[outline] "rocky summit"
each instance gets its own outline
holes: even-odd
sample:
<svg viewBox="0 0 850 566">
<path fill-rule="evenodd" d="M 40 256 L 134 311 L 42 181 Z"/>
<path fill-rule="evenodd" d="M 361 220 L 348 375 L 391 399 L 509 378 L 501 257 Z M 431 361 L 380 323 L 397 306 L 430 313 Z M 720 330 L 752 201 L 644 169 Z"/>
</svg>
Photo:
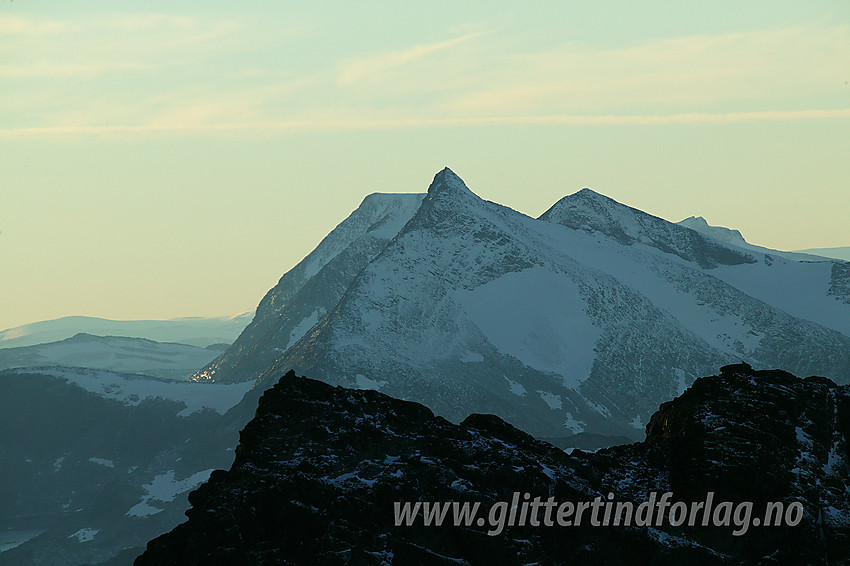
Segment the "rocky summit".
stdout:
<svg viewBox="0 0 850 566">
<path fill-rule="evenodd" d="M 850 388 L 819 377 L 801 379 L 783 371 L 756 371 L 742 364 L 722 367 L 720 375 L 701 378 L 676 399 L 662 405 L 647 424 L 645 441 L 590 453 L 576 450 L 569 454 L 532 437 L 492 415 L 473 414 L 458 424 L 449 423 L 421 404 L 397 400 L 375 391 L 345 389 L 288 373 L 262 397 L 255 417 L 242 432 L 235 462 L 229 471 L 215 471 L 207 482 L 190 495 L 189 521 L 149 543 L 136 565 L 387 564 L 594 564 L 639 565 L 725 564 L 850 564 L 850 472 L 847 439 L 850 434 Z M 639 504 L 672 491 L 668 510 L 678 502 L 714 504 L 712 516 L 721 523 L 671 526 L 668 521 L 638 525 Z M 600 526 L 602 511 L 579 522 L 578 503 L 609 500 L 635 503 L 633 526 Z M 442 526 L 426 526 L 425 502 L 481 503 L 478 519 L 455 527 L 450 514 Z M 536 501 L 575 502 L 569 527 L 553 514 L 543 523 L 517 519 L 516 511 Z M 785 526 L 757 526 L 768 502 L 783 503 Z M 398 527 L 396 502 L 421 505 Z M 750 518 L 740 513 L 752 501 Z M 513 520 L 492 510 L 510 510 Z"/>
</svg>

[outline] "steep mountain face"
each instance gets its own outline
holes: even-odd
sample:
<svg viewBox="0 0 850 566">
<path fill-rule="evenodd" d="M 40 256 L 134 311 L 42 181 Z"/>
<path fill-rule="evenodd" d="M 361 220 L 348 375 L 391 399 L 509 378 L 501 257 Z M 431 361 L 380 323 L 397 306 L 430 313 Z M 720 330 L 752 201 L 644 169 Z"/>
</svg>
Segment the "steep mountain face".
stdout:
<svg viewBox="0 0 850 566">
<path fill-rule="evenodd" d="M 253 323 L 229 350 L 194 377 L 199 380 L 236 381 L 259 379 L 258 390 L 269 386 L 282 373 L 292 368 L 332 384 L 377 389 L 397 397 L 426 402 L 439 414 L 456 421 L 472 411 L 496 414 L 540 437 L 562 437 L 576 434 L 641 437 L 644 424 L 658 405 L 684 390 L 694 379 L 720 365 L 745 360 L 757 367 L 778 367 L 800 374 L 821 374 L 841 382 L 850 381 L 850 294 L 845 264 L 835 261 L 805 261 L 756 247 L 742 248 L 644 213 L 586 189 L 560 200 L 538 220 L 479 198 L 448 168 L 437 174 L 426 195 L 372 195 L 264 298 Z"/>
<path fill-rule="evenodd" d="M 850 262 L 834 262 L 831 271 L 830 284 L 828 294 L 845 304 L 850 304 Z"/>
<path fill-rule="evenodd" d="M 332 384 L 377 389 L 397 397 L 426 402 L 439 414 L 457 422 L 471 411 L 493 413 L 537 436 L 555 437 L 584 432 L 638 438 L 655 407 L 679 393 L 697 376 L 723 364 L 744 360 L 761 367 L 781 367 L 802 374 L 823 374 L 840 381 L 850 380 L 850 308 L 828 293 L 833 262 L 803 263 L 728 247 L 696 232 L 637 211 L 586 189 L 563 199 L 538 220 L 480 199 L 448 168 L 436 176 L 416 214 L 371 262 L 351 281 L 338 303 L 273 362 L 259 380 L 265 388 L 290 367 Z"/>
<path fill-rule="evenodd" d="M 420 404 L 395 400 L 377 392 L 341 388 L 288 374 L 262 396 L 256 416 L 242 432 L 235 462 L 229 471 L 215 471 L 204 485 L 190 494 L 189 521 L 151 542 L 135 565 L 390 564 L 564 564 L 623 565 L 836 564 L 850 562 L 850 471 L 847 440 L 850 433 L 850 391 L 824 378 L 799 379 L 782 371 L 755 371 L 742 364 L 724 367 L 720 376 L 699 379 L 680 397 L 663 405 L 648 423 L 646 441 L 589 454 L 578 451 L 567 454 L 516 429 L 493 415 L 471 415 L 455 426 Z M 667 511 L 664 521 L 647 526 L 594 526 L 589 511 L 581 524 L 546 526 L 542 507 L 535 526 L 507 523 L 506 514 L 493 513 L 498 502 L 526 501 L 591 502 L 595 499 L 641 504 L 653 493 L 673 492 L 672 502 L 704 502 L 714 492 L 713 518 L 724 500 L 746 511 L 745 502 L 752 502 L 750 519 L 763 517 L 767 501 L 802 505 L 798 524 L 765 527 L 737 513 L 722 526 L 702 526 L 702 515 L 695 515 L 695 525 L 671 526 Z M 426 525 L 422 507 L 410 525 L 396 522 L 395 503 L 451 502 L 481 505 L 464 526 L 453 526 L 452 511 L 441 527 Z"/>
<path fill-rule="evenodd" d="M 720 265 L 736 265 L 756 262 L 755 258 L 736 249 L 721 245 L 694 230 L 690 230 L 624 205 L 588 189 L 583 190 L 562 199 L 542 215 L 539 219 L 562 225 L 575 230 L 582 230 L 592 234 L 600 234 L 624 245 L 644 244 L 664 252 L 674 254 L 703 268 L 711 268 Z"/>
<path fill-rule="evenodd" d="M 707 275 L 707 285 L 715 285 L 715 278 L 758 300 L 798 318 L 812 322 L 850 336 L 850 312 L 838 305 L 833 297 L 843 298 L 844 294 L 832 290 L 840 286 L 842 262 L 828 261 L 810 255 L 778 251 L 749 244 L 735 236 L 724 238 L 717 233 L 739 232 L 697 221 L 688 223 L 687 219 L 679 224 L 692 226 L 694 230 L 684 230 L 682 226 L 651 216 L 586 189 L 563 199 L 540 217 L 588 234 L 624 234 L 618 238 L 631 248 L 631 253 L 638 254 L 647 249 L 663 260 L 674 254 L 686 260 L 684 267 L 692 269 L 699 265 L 698 275 Z M 613 249 L 600 247 L 595 255 L 585 255 L 582 261 L 595 264 L 630 285 L 637 287 L 655 276 L 642 274 L 640 266 L 618 258 Z M 678 320 L 682 318 L 681 305 L 669 305 L 670 310 Z M 650 256 L 642 256 L 651 264 L 657 261 Z M 643 288 L 650 289 L 656 284 L 652 282 Z M 636 274 L 630 277 L 630 269 Z"/>
<path fill-rule="evenodd" d="M 377 256 L 415 212 L 425 195 L 421 194 L 384 194 L 376 193 L 366 197 L 360 206 L 322 241 L 318 247 L 282 277 L 277 285 L 269 291 L 258 306 L 255 317 L 229 350 L 194 375 L 196 381 L 242 381 L 255 379 L 266 367 L 306 333 L 315 323 L 335 306 L 358 273 Z"/>
<path fill-rule="evenodd" d="M 163 343 L 145 339 L 111 336 L 97 336 L 81 333 L 61 341 L 22 347 L 0 349 L 0 370 L 28 366 L 59 366 L 101 369 L 127 373 L 135 373 L 169 379 L 187 379 L 221 353 L 226 345 L 213 346 L 206 348 L 175 343 Z"/>
<path fill-rule="evenodd" d="M 144 339 L 162 342 L 186 344 L 203 348 L 214 345 L 231 344 L 245 328 L 251 320 L 253 313 L 246 313 L 235 316 L 209 318 L 197 317 L 188 317 L 165 320 L 137 320 L 123 321 L 81 316 L 72 316 L 25 325 L 0 331 L 0 349 L 27 346 L 65 340 L 81 333 L 99 336 L 120 336 Z"/>
<path fill-rule="evenodd" d="M 200 384 L 189 382 L 166 382 L 159 379 L 104 371 L 66 368 L 27 368 L 0 372 L 0 532 L 25 535 L 18 542 L 34 537 L 13 549 L 0 548 L 0 565 L 56 566 L 100 563 L 123 552 L 124 558 L 115 564 L 130 564 L 148 540 L 178 525 L 188 504 L 187 493 L 206 480 L 213 469 L 230 466 L 242 421 L 229 413 L 248 389 L 248 384 Z"/>
</svg>

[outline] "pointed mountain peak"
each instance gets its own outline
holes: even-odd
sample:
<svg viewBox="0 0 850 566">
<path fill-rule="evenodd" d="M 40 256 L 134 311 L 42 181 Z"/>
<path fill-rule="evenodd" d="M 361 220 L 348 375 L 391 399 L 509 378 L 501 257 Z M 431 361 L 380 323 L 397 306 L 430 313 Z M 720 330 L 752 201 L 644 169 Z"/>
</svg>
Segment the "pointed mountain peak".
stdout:
<svg viewBox="0 0 850 566">
<path fill-rule="evenodd" d="M 488 202 L 480 198 L 467 187 L 463 180 L 447 167 L 437 173 L 428 188 L 427 195 L 411 220 L 399 233 L 399 238 L 409 231 L 414 231 L 424 228 L 428 230 L 461 230 L 471 222 L 479 222 L 481 217 L 489 214 Z"/>
<path fill-rule="evenodd" d="M 603 217 L 610 222 L 613 214 L 618 215 L 612 211 L 619 210 L 619 214 L 628 214 L 640 212 L 618 202 L 611 198 L 587 188 L 584 188 L 574 193 L 563 197 L 539 217 L 539 219 L 552 222 L 561 223 L 565 220 L 575 216 L 585 217 L 586 216 Z"/>
<path fill-rule="evenodd" d="M 589 188 L 585 187 L 573 194 L 563 198 L 565 199 L 577 197 L 586 198 L 593 198 L 607 200 L 613 200 L 608 197 Z"/>
<path fill-rule="evenodd" d="M 436 174 L 428 190 L 428 194 L 433 195 L 445 192 L 467 193 L 472 194 L 461 178 L 454 173 L 450 168 L 446 167 Z"/>
</svg>

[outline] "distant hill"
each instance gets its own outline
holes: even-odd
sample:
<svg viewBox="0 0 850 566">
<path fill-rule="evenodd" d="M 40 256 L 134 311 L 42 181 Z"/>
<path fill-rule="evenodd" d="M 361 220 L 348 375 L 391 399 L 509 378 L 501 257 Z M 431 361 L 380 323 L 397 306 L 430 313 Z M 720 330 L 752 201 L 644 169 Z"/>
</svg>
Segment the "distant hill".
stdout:
<svg viewBox="0 0 850 566">
<path fill-rule="evenodd" d="M 100 369 L 172 379 L 186 379 L 211 361 L 228 346 L 223 344 L 213 345 L 206 348 L 178 343 L 164 343 L 146 339 L 111 336 L 96 336 L 89 334 L 81 333 L 64 340 L 35 345 L 0 349 L 0 369 L 40 366 L 58 366 Z"/>
<path fill-rule="evenodd" d="M 748 250 L 780 256 L 789 259 L 801 261 L 817 261 L 822 257 L 833 257 L 815 253 L 808 250 L 802 250 L 793 252 L 777 250 L 748 243 L 739 230 L 718 226 L 709 225 L 707 221 L 701 216 L 691 216 L 677 223 L 726 244 Z"/>
<path fill-rule="evenodd" d="M 123 321 L 83 316 L 71 316 L 24 325 L 0 331 L 0 348 L 20 347 L 64 340 L 80 333 L 102 336 L 122 336 L 152 340 L 160 342 L 175 342 L 204 348 L 214 344 L 231 344 L 253 318 L 253 311 L 230 317 L 215 317 L 211 318 L 193 317 L 179 318 L 167 320 L 139 320 Z"/>
<path fill-rule="evenodd" d="M 800 250 L 801 253 L 805 253 L 817 255 L 824 257 L 839 259 L 850 261 L 850 246 L 845 247 L 821 248 L 813 248 L 804 250 Z"/>
</svg>

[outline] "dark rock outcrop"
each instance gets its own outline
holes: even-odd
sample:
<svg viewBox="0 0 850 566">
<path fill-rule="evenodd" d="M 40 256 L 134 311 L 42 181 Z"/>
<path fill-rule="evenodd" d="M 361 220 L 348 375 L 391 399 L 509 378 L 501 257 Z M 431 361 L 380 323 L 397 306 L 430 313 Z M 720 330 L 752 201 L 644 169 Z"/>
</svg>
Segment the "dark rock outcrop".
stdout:
<svg viewBox="0 0 850 566">
<path fill-rule="evenodd" d="M 232 470 L 214 472 L 209 481 L 190 495 L 189 521 L 149 543 L 136 565 L 243 564 L 654 564 L 850 564 L 850 475 L 847 440 L 850 431 L 850 390 L 823 378 L 799 379 L 782 371 L 755 371 L 743 364 L 724 367 L 719 376 L 698 379 L 681 397 L 663 405 L 648 424 L 646 441 L 592 453 L 576 451 L 569 455 L 547 443 L 535 439 L 492 415 L 473 415 L 455 426 L 419 404 L 395 400 L 377 392 L 345 389 L 288 374 L 262 396 L 256 416 L 243 431 Z M 511 501 L 516 493 L 562 502 L 589 502 L 613 492 L 616 502 L 645 502 L 651 492 L 674 492 L 673 501 L 702 502 L 711 491 L 715 501 L 753 502 L 752 517 L 763 518 L 765 502 L 802 503 L 802 518 L 797 526 L 753 527 L 735 537 L 736 526 L 694 526 L 594 527 L 587 516 L 580 526 L 509 526 L 493 537 L 495 522 L 460 526 L 425 527 L 420 514 L 413 526 L 395 526 L 394 502 L 481 502 L 478 517 L 486 517 L 494 502 Z"/>
</svg>

